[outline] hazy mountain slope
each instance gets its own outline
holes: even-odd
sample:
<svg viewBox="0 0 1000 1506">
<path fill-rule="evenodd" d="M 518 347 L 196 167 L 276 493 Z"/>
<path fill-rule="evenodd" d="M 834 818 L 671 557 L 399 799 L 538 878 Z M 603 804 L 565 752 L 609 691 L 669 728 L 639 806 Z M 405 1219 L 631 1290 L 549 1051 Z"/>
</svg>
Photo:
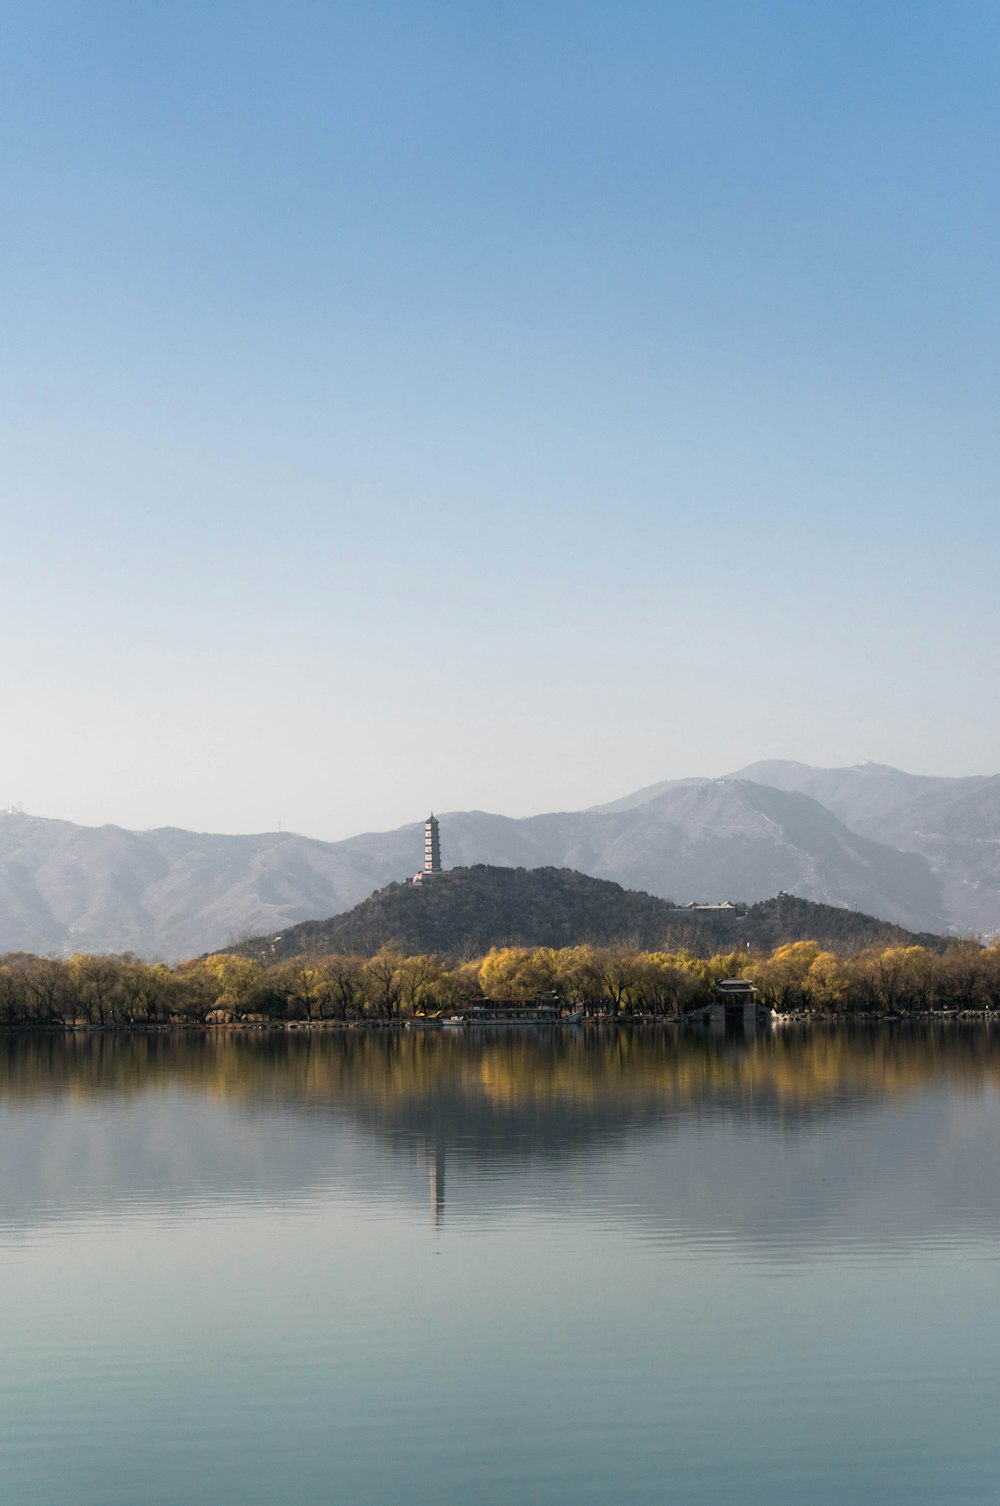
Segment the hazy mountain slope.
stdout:
<svg viewBox="0 0 1000 1506">
<path fill-rule="evenodd" d="M 979 775 L 954 778 L 910 774 L 890 766 L 868 762 L 848 767 L 823 769 L 782 759 L 754 763 L 728 777 L 734 780 L 747 780 L 789 793 L 804 794 L 819 802 L 854 832 L 886 846 L 925 856 L 936 879 L 947 923 L 954 928 L 992 934 L 1000 929 L 1000 776 Z M 660 792 L 676 788 L 680 781 L 668 781 L 639 790 L 599 810 L 633 809 L 652 802 Z"/>
<path fill-rule="evenodd" d="M 559 864 L 681 900 L 692 897 L 758 900 L 785 888 L 808 898 L 873 913 L 915 929 L 942 929 L 942 894 L 924 859 L 890 850 L 848 831 L 835 817 L 808 797 L 774 790 L 745 781 L 708 781 L 675 786 L 640 807 L 604 814 L 586 812 L 576 816 L 541 816 L 524 823 L 560 844 Z"/>
<path fill-rule="evenodd" d="M 895 824 L 911 845 L 924 854 L 941 882 L 947 913 L 955 917 L 955 924 L 982 933 L 993 934 L 1000 930 L 1000 776 L 982 782 L 951 799 L 922 804 L 920 809 L 901 812 Z"/>
<path fill-rule="evenodd" d="M 708 778 L 700 777 L 678 779 L 663 780 L 612 801 L 596 805 L 587 809 L 597 813 L 611 813 L 633 809 L 646 804 L 668 791 L 682 786 L 712 783 Z M 769 783 L 766 779 L 761 783 Z M 748 774 L 747 778 L 754 777 Z"/>
<path fill-rule="evenodd" d="M 0 950 L 127 950 L 174 959 L 224 944 L 235 933 L 277 931 L 298 921 L 341 913 L 386 883 L 408 877 L 422 862 L 421 823 L 329 844 L 289 833 L 230 836 L 190 833 L 171 828 L 136 833 L 111 826 L 94 829 L 22 815 L 0 815 Z M 945 928 L 944 886 L 921 856 L 901 853 L 855 834 L 809 797 L 744 781 L 681 781 L 644 804 L 608 811 L 562 812 L 518 820 L 477 811 L 441 817 L 445 866 L 566 867 L 674 899 L 737 897 L 751 902 L 785 888 L 808 898 L 864 911 L 920 931 Z"/>
<path fill-rule="evenodd" d="M 338 886 L 345 872 L 364 874 L 364 863 L 346 862 L 332 846 L 289 834 L 253 836 L 219 836 L 168 829 L 134 833 L 112 826 L 89 828 L 23 815 L 0 816 L 0 950 L 71 951 L 75 949 L 134 950 L 143 955 L 175 957 L 204 951 L 206 946 L 237 931 L 277 927 L 315 914 L 345 909 L 358 897 L 355 890 L 344 895 Z"/>
<path fill-rule="evenodd" d="M 289 833 L 238 836 L 194 833 L 170 827 L 135 833 L 113 826 L 89 828 L 33 816 L 4 814 L 0 816 L 0 951 L 134 950 L 142 956 L 174 958 L 202 953 L 238 934 L 274 931 L 302 920 L 340 913 L 388 882 L 411 875 L 423 861 L 422 822 L 331 844 Z M 448 864 L 478 861 L 484 852 L 501 864 L 536 866 L 545 861 L 543 845 L 521 821 L 471 811 L 449 823 Z"/>
<path fill-rule="evenodd" d="M 815 900 L 867 911 L 915 929 L 936 930 L 944 927 L 940 889 L 922 858 L 896 852 L 853 834 L 813 800 L 744 782 L 680 782 L 652 801 L 628 810 L 550 813 L 517 821 L 480 812 L 454 812 L 440 817 L 445 866 L 488 865 L 567 868 L 682 901 L 693 897 L 761 899 L 783 887 Z M 350 874 L 340 869 L 340 891 L 357 901 L 378 885 L 408 875 L 417 865 L 422 843 L 418 824 L 395 832 L 363 835 L 335 845 L 345 861 L 365 866 Z"/>
<path fill-rule="evenodd" d="M 912 836 L 924 823 L 925 814 L 938 811 L 991 782 L 989 775 L 954 778 L 914 775 L 886 765 L 868 762 L 841 768 L 824 769 L 787 761 L 773 760 L 752 764 L 728 777 L 746 779 L 778 789 L 806 794 L 824 805 L 851 829 L 892 845 L 908 847 L 900 838 Z"/>
<path fill-rule="evenodd" d="M 449 813 L 441 818 L 445 866 L 450 867 L 485 862 L 506 866 L 542 866 L 551 861 L 551 845 L 544 832 L 535 828 L 534 821 L 541 818 L 516 819 L 479 811 Z M 333 844 L 350 866 L 353 875 L 364 867 L 381 883 L 411 875 L 423 862 L 423 823 L 414 823 L 389 832 L 364 834 Z M 350 901 L 365 897 L 374 885 L 369 884 Z"/>
<path fill-rule="evenodd" d="M 741 781 L 680 782 L 641 806 L 617 810 L 551 813 L 516 821 L 480 813 L 451 813 L 441 819 L 445 866 L 493 865 L 567 868 L 682 901 L 693 897 L 759 900 L 784 888 L 811 899 L 866 911 L 914 929 L 935 930 L 945 928 L 940 886 L 923 858 L 893 851 L 850 832 L 814 800 Z M 351 839 L 356 850 L 383 855 L 404 837 L 402 833 Z M 419 831 L 406 836 L 412 861 Z"/>
<path fill-rule="evenodd" d="M 447 870 L 420 884 L 390 884 L 344 914 L 320 921 L 307 921 L 274 934 L 242 942 L 231 950 L 273 962 L 305 953 L 338 952 L 369 955 L 391 942 L 410 954 L 438 952 L 460 957 L 481 956 L 493 946 L 512 945 L 559 947 L 588 943 L 595 945 L 623 944 L 651 948 L 684 946 L 704 956 L 731 949 L 742 939 L 756 950 L 767 950 L 786 940 L 813 939 L 828 947 L 852 949 L 872 942 L 939 945 L 939 937 L 913 934 L 857 912 L 816 904 L 788 895 L 767 900 L 739 913 L 708 916 L 678 912 L 665 900 L 569 870 L 547 867 L 532 869 L 479 865 Z"/>
<path fill-rule="evenodd" d="M 940 884 L 945 911 L 952 926 L 990 934 L 1000 929 L 1000 776 L 974 776 L 951 778 L 912 775 L 888 766 L 869 763 L 842 769 L 814 769 L 804 765 L 774 761 L 750 766 L 739 775 L 785 790 L 803 790 L 836 814 L 848 827 L 881 843 L 925 856 Z"/>
</svg>

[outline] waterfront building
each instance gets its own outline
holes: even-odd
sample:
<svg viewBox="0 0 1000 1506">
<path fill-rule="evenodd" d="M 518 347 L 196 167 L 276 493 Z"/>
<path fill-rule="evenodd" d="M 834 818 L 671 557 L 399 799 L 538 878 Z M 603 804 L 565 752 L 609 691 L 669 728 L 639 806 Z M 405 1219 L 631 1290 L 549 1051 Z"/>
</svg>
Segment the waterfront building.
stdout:
<svg viewBox="0 0 1000 1506">
<path fill-rule="evenodd" d="M 747 1008 L 757 1008 L 758 989 L 748 980 L 743 978 L 728 978 L 716 981 L 712 989 L 712 1000 L 714 1005 L 721 1006 L 729 1013 L 736 1011 L 741 1012 Z"/>
<path fill-rule="evenodd" d="M 727 978 L 715 981 L 711 991 L 711 1002 L 691 1012 L 686 1018 L 690 1022 L 708 1025 L 722 1032 L 729 1026 L 742 1024 L 745 1032 L 756 1033 L 758 1024 L 770 1018 L 770 1010 L 760 1003 L 759 989 L 746 978 Z"/>
</svg>

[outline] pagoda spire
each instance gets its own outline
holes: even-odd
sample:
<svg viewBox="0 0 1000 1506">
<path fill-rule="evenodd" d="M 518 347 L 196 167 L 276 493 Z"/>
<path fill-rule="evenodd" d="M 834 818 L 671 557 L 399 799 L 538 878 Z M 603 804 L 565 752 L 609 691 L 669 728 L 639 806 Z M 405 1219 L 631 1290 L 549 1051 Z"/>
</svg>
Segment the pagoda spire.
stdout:
<svg viewBox="0 0 1000 1506">
<path fill-rule="evenodd" d="M 424 874 L 440 873 L 442 868 L 440 849 L 439 824 L 432 812 L 424 825 Z"/>
</svg>

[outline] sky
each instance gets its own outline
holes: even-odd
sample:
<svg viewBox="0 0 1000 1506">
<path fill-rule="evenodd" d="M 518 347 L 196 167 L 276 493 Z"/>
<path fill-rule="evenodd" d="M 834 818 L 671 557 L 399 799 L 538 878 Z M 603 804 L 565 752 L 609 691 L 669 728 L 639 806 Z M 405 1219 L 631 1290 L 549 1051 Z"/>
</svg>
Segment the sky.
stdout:
<svg viewBox="0 0 1000 1506">
<path fill-rule="evenodd" d="M 71 821 L 237 832 L 289 828 L 329 840 L 467 807 L 518 815 L 591 805 L 667 777 L 723 774 L 761 757 L 843 765 L 869 759 L 939 775 L 999 771 L 997 569 L 1000 369 L 1000 9 L 990 0 L 656 0 L 454 1 L 8 0 L 0 15 L 0 705 L 0 801 Z"/>
</svg>

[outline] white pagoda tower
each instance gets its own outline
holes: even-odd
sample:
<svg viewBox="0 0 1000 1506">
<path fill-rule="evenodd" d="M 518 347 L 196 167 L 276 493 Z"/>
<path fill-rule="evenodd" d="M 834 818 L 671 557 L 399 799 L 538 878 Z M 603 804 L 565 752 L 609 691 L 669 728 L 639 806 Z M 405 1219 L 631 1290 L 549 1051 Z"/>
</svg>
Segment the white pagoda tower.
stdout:
<svg viewBox="0 0 1000 1506">
<path fill-rule="evenodd" d="M 432 813 L 424 824 L 424 862 L 423 867 L 414 877 L 414 882 L 420 882 L 427 877 L 442 872 L 440 848 L 439 823 Z"/>
<path fill-rule="evenodd" d="M 441 862 L 439 828 L 438 822 L 432 812 L 424 825 L 424 866 L 423 870 L 424 874 L 440 873 L 442 867 Z"/>
</svg>

